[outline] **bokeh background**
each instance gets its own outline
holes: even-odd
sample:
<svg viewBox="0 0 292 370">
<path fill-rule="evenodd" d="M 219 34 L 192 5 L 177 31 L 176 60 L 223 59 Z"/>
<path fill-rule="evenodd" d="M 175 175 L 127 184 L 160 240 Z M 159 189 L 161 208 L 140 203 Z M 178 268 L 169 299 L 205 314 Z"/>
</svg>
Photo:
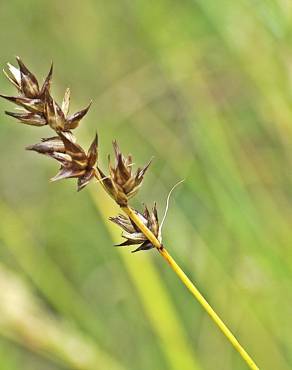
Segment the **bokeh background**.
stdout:
<svg viewBox="0 0 292 370">
<path fill-rule="evenodd" d="M 72 91 L 72 111 L 80 109 L 93 99 L 93 106 L 77 132 L 80 143 L 87 147 L 97 129 L 100 137 L 100 159 L 105 165 L 112 139 L 117 138 L 123 151 L 132 153 L 137 165 L 155 157 L 142 189 L 132 204 L 140 208 L 143 201 L 150 205 L 156 200 L 162 216 L 168 191 L 180 179 L 186 180 L 174 193 L 164 231 L 164 241 L 170 251 L 263 369 L 268 370 L 287 370 L 292 368 L 292 257 L 291 253 L 292 193 L 292 3 L 288 0 L 251 1 L 171 0 L 69 1 L 4 0 L 0 2 L 0 63 L 3 67 L 18 54 L 40 78 L 45 77 L 52 59 L 55 65 L 53 91 L 58 100 L 68 86 Z M 133 254 L 127 249 L 112 248 L 120 239 L 120 231 L 106 219 L 118 211 L 106 195 L 94 184 L 77 194 L 74 180 L 51 184 L 47 180 L 57 172 L 57 165 L 47 158 L 25 151 L 23 147 L 51 134 L 48 128 L 39 129 L 18 124 L 2 112 L 12 106 L 1 100 L 0 155 L 0 370 L 59 370 L 63 369 L 94 370 L 245 370 L 246 365 L 155 251 Z M 2 74 L 0 81 L 1 93 L 15 93 Z"/>
</svg>

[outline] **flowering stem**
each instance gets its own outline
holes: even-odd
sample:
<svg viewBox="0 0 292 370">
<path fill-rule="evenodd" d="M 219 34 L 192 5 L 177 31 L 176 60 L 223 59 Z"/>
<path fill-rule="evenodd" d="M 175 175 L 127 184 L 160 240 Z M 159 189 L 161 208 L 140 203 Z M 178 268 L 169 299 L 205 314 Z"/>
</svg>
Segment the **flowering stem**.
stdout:
<svg viewBox="0 0 292 370">
<path fill-rule="evenodd" d="M 61 170 L 51 181 L 69 178 L 77 178 L 78 190 L 83 189 L 94 176 L 102 184 L 105 189 L 143 234 L 146 238 L 146 246 L 142 244 L 136 250 L 152 248 L 152 244 L 167 262 L 183 283 L 198 301 L 248 365 L 251 370 L 260 370 L 231 332 L 179 266 L 166 250 L 161 242 L 156 210 L 156 205 L 153 209 L 151 216 L 154 220 L 155 227 L 158 231 L 158 237 L 155 236 L 138 215 L 136 211 L 127 205 L 128 198 L 136 193 L 151 162 L 138 169 L 135 175 L 131 172 L 132 160 L 131 156 L 125 157 L 120 151 L 116 141 L 113 142 L 116 160 L 116 164 L 113 168 L 109 162 L 109 177 L 105 176 L 99 167 L 95 168 L 97 160 L 98 139 L 96 135 L 87 153 L 76 143 L 76 139 L 70 131 L 78 126 L 79 122 L 87 112 L 90 106 L 72 115 L 68 116 L 70 97 L 70 91 L 67 89 L 61 108 L 50 94 L 50 89 L 52 74 L 52 66 L 41 90 L 36 78 L 23 63 L 17 56 L 18 69 L 8 63 L 9 72 L 5 73 L 9 80 L 19 91 L 21 96 L 16 97 L 12 96 L 0 95 L 3 98 L 15 103 L 26 110 L 20 113 L 5 112 L 11 116 L 18 119 L 23 123 L 38 126 L 49 125 L 59 136 L 43 139 L 41 143 L 36 144 L 26 148 L 49 156 L 61 162 Z M 166 203 L 168 208 L 169 195 Z M 150 218 L 150 228 L 153 230 Z M 148 213 L 147 207 L 144 211 Z"/>
<path fill-rule="evenodd" d="M 259 370 L 258 366 L 255 363 L 228 328 L 213 309 L 204 297 L 171 256 L 165 248 L 159 241 L 151 231 L 147 228 L 133 210 L 128 206 L 121 206 L 121 208 L 136 225 L 154 246 L 176 274 L 182 282 L 189 290 L 192 294 L 198 301 L 204 309 L 209 315 L 215 323 L 241 356 L 251 370 Z"/>
</svg>

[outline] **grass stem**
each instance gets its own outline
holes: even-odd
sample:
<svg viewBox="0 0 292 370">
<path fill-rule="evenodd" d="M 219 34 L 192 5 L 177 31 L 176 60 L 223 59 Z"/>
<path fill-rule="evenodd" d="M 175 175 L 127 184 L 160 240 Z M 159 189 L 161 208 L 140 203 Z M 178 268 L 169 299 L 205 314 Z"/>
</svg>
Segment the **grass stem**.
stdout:
<svg viewBox="0 0 292 370">
<path fill-rule="evenodd" d="M 182 282 L 188 289 L 191 293 L 197 300 L 212 319 L 236 350 L 239 353 L 250 369 L 255 370 L 259 370 L 259 368 L 250 356 L 246 351 L 241 345 L 233 334 L 214 310 L 193 283 L 184 272 L 171 256 L 163 245 L 159 241 L 151 231 L 142 223 L 140 219 L 132 209 L 128 206 L 123 206 L 121 208 L 155 247 L 163 258 L 169 264 L 172 269 L 177 275 Z"/>
</svg>

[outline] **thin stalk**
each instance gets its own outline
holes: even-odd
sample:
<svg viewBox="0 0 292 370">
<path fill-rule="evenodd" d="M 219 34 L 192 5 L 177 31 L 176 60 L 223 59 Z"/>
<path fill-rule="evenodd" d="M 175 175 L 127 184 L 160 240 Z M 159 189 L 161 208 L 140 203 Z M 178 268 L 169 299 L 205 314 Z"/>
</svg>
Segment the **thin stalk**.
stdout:
<svg viewBox="0 0 292 370">
<path fill-rule="evenodd" d="M 240 344 L 236 338 L 217 314 L 200 292 L 175 261 L 171 256 L 163 245 L 159 241 L 155 236 L 141 221 L 134 211 L 128 206 L 122 206 L 121 208 L 136 225 L 141 231 L 148 239 L 158 251 L 160 254 L 169 265 L 183 283 L 197 300 L 230 342 L 246 363 L 250 369 L 255 370 L 259 370 L 259 368 L 243 347 Z"/>
</svg>

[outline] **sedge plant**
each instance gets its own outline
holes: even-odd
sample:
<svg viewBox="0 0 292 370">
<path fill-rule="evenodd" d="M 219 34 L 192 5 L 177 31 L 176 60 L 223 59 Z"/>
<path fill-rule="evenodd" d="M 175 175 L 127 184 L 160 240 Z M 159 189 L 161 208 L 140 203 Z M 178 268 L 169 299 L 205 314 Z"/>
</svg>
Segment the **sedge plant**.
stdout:
<svg viewBox="0 0 292 370">
<path fill-rule="evenodd" d="M 160 224 L 156 204 L 150 209 L 145 205 L 143 211 L 139 211 L 130 206 L 129 200 L 136 195 L 142 185 L 145 174 L 151 164 L 151 160 L 145 165 L 134 171 L 134 163 L 131 155 L 125 155 L 121 152 L 117 142 L 113 142 L 115 161 L 111 162 L 110 156 L 108 156 L 108 171 L 103 170 L 98 163 L 98 135 L 96 134 L 88 150 L 84 150 L 78 143 L 73 131 L 79 124 L 81 120 L 87 113 L 90 107 L 91 103 L 83 109 L 73 114 L 69 114 L 70 96 L 70 89 L 66 91 L 62 102 L 60 106 L 51 95 L 51 85 L 53 70 L 53 64 L 41 86 L 34 74 L 29 70 L 19 57 L 17 57 L 17 67 L 7 63 L 8 69 L 4 72 L 9 81 L 14 85 L 18 92 L 17 96 L 0 95 L 3 98 L 17 105 L 19 109 L 15 112 L 6 111 L 5 113 L 24 124 L 40 127 L 49 126 L 54 132 L 54 136 L 47 138 L 42 138 L 40 142 L 26 148 L 54 159 L 61 164 L 59 171 L 50 181 L 72 178 L 77 179 L 77 186 L 78 192 L 86 187 L 91 180 L 96 179 L 113 200 L 121 208 L 121 213 L 109 219 L 121 228 L 124 241 L 116 246 L 135 246 L 134 252 L 156 249 L 182 282 L 196 299 L 240 355 L 250 369 L 255 370 L 260 369 L 196 287 L 168 252 L 162 241 L 162 227 L 164 219 Z"/>
</svg>

